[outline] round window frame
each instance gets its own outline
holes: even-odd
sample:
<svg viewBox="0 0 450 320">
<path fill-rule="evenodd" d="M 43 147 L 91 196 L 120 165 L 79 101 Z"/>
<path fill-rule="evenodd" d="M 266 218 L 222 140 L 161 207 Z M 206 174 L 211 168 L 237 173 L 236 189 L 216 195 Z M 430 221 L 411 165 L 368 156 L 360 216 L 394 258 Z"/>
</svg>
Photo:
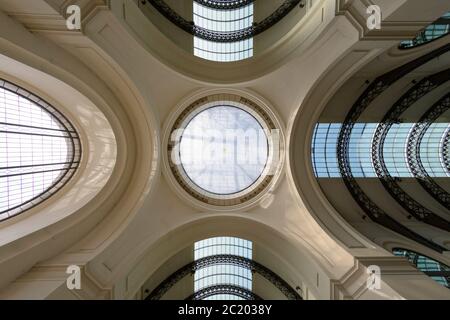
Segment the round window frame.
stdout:
<svg viewBox="0 0 450 320">
<path fill-rule="evenodd" d="M 68 145 L 68 156 L 72 153 L 72 157 L 68 164 L 67 168 L 61 169 L 59 177 L 52 182 L 45 190 L 32 198 L 10 209 L 6 210 L 2 213 L 8 217 L 0 219 L 0 224 L 24 214 L 46 203 L 54 198 L 58 193 L 62 189 L 67 185 L 70 184 L 82 165 L 83 151 L 83 145 L 82 138 L 77 128 L 69 118 L 61 111 L 42 97 L 42 95 L 37 94 L 21 85 L 6 79 L 0 76 L 0 88 L 27 100 L 47 112 L 52 119 L 55 119 L 63 131 L 67 133 Z"/>
<path fill-rule="evenodd" d="M 163 142 L 166 147 L 163 153 L 163 171 L 171 187 L 180 197 L 201 210 L 220 211 L 235 211 L 249 208 L 258 204 L 270 191 L 274 189 L 284 168 L 285 156 L 285 138 L 283 128 L 278 116 L 264 99 L 246 91 L 234 89 L 213 89 L 211 90 L 197 92 L 179 104 L 166 122 L 163 138 Z M 225 195 L 211 193 L 197 186 L 184 171 L 181 161 L 174 163 L 172 156 L 176 144 L 180 142 L 181 136 L 179 129 L 185 128 L 192 118 L 208 108 L 223 105 L 228 105 L 239 108 L 254 117 L 264 130 L 277 130 L 278 143 L 274 143 L 276 137 L 266 132 L 268 147 L 268 158 L 261 176 L 247 188 L 237 193 Z M 179 152 L 175 149 L 175 156 L 179 158 Z M 277 156 L 279 161 L 273 161 Z"/>
</svg>

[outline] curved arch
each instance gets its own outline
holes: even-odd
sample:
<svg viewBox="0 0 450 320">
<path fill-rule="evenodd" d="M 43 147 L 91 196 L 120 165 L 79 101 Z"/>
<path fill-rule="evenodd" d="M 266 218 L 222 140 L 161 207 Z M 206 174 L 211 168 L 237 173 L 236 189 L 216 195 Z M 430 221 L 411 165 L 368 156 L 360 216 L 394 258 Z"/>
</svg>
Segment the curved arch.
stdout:
<svg viewBox="0 0 450 320">
<path fill-rule="evenodd" d="M 102 244 L 114 242 L 124 226 L 124 221 L 138 214 L 139 206 L 156 183 L 160 166 L 156 160 L 159 155 L 158 130 L 156 114 L 146 98 L 119 65 L 101 49 L 93 60 L 104 63 L 105 68 L 89 69 L 87 61 L 78 59 L 56 46 L 41 41 L 19 25 L 12 28 L 14 36 L 8 39 L 4 54 L 0 59 L 1 75 L 11 81 L 29 87 L 66 113 L 80 130 L 84 152 L 89 155 L 67 187 L 67 191 L 45 202 L 45 211 L 37 207 L 6 222 L 2 229 L 1 266 L 10 268 L 11 272 L 0 277 L 0 286 L 5 285 L 31 269 L 36 264 L 59 254 L 90 234 L 100 235 L 99 230 L 110 230 L 102 234 L 100 242 L 90 237 L 92 254 L 76 260 L 79 265 L 87 265 L 108 248 Z M 18 243 L 33 243 L 19 252 L 11 251 Z M 86 274 L 90 273 L 88 277 L 97 277 L 91 269 L 86 268 Z M 48 291 L 44 289 L 35 295 L 46 295 Z M 107 224 L 104 217 L 114 217 Z M 111 197 L 120 202 L 110 202 Z M 55 54 L 60 58 L 53 61 Z"/>
<path fill-rule="evenodd" d="M 429 175 L 423 165 L 420 154 L 420 146 L 423 138 L 426 132 L 434 121 L 435 121 L 445 112 L 450 108 L 450 94 L 448 94 L 435 104 L 423 115 L 410 132 L 407 142 L 407 159 L 409 168 L 416 179 L 429 194 L 438 202 L 448 209 L 450 209 L 450 194 L 437 184 Z"/>
<path fill-rule="evenodd" d="M 339 134 L 337 149 L 337 154 L 340 173 L 347 188 L 356 202 L 373 221 L 387 228 L 422 244 L 437 251 L 442 252 L 447 249 L 425 238 L 419 234 L 406 227 L 391 217 L 366 195 L 355 179 L 349 161 L 349 146 L 352 130 L 359 117 L 370 104 L 374 100 L 399 79 L 400 79 L 422 65 L 450 50 L 450 44 L 447 44 L 425 55 L 387 73 L 375 79 L 353 105 L 346 117 Z"/>
<path fill-rule="evenodd" d="M 196 292 L 184 300 L 203 300 L 209 297 L 222 294 L 236 296 L 241 298 L 245 300 L 264 300 L 254 293 L 244 288 L 237 286 L 231 285 L 227 285 L 217 285 L 204 288 Z"/>
<path fill-rule="evenodd" d="M 423 79 L 401 97 L 389 110 L 377 127 L 372 142 L 372 162 L 376 173 L 381 183 L 391 196 L 408 212 L 416 219 L 423 222 L 444 230 L 450 231 L 450 222 L 442 218 L 423 206 L 404 191 L 390 174 L 385 164 L 383 150 L 384 143 L 391 127 L 396 123 L 400 122 L 400 115 L 420 99 L 446 81 L 450 78 L 450 69 L 448 69 Z"/>
<path fill-rule="evenodd" d="M 338 245 L 317 233 L 315 235 L 320 243 L 326 243 L 328 247 L 321 249 L 315 247 L 315 243 L 303 237 L 291 236 L 288 231 L 281 231 L 276 222 L 267 222 L 244 215 L 228 214 L 213 214 L 207 212 L 197 214 L 201 216 L 194 220 L 187 220 L 180 217 L 184 221 L 177 221 L 177 225 L 169 230 L 162 228 L 166 233 L 162 236 L 153 236 L 140 245 L 146 248 L 132 257 L 132 261 L 136 261 L 136 272 L 133 272 L 133 276 L 136 280 L 130 288 L 127 297 L 131 297 L 143 288 L 152 292 L 156 285 L 162 283 L 169 273 L 174 273 L 175 269 L 170 270 L 163 277 L 156 274 L 160 270 L 166 270 L 171 257 L 175 256 L 191 244 L 208 238 L 224 236 L 224 230 L 227 230 L 226 237 L 235 237 L 251 241 L 260 248 L 263 248 L 264 255 L 257 258 L 259 262 L 279 275 L 293 287 L 302 292 L 307 288 L 308 295 L 319 298 L 325 299 L 329 298 L 329 287 L 326 282 L 330 279 L 338 279 L 354 265 L 355 261 L 353 257 Z M 318 272 L 322 280 L 318 288 L 314 280 Z M 149 288 L 145 283 L 152 278 L 152 284 Z M 339 261 L 336 257 L 339 252 Z M 185 260 L 186 265 L 190 260 Z"/>
<path fill-rule="evenodd" d="M 144 0 L 151 5 L 166 18 L 178 27 L 187 32 L 199 38 L 210 41 L 219 42 L 237 42 L 251 38 L 267 30 L 284 18 L 287 15 L 299 4 L 301 0 L 287 0 L 269 16 L 262 20 L 261 22 L 255 23 L 250 27 L 239 30 L 226 32 L 212 31 L 195 25 L 194 23 L 183 18 L 162 0 Z"/>
<path fill-rule="evenodd" d="M 275 273 L 261 264 L 253 260 L 238 256 L 232 255 L 213 255 L 197 260 L 186 265 L 176 271 L 169 276 L 158 286 L 154 289 L 146 299 L 149 300 L 158 300 L 179 281 L 188 275 L 193 273 L 198 270 L 207 267 L 219 264 L 228 264 L 247 268 L 259 274 L 273 284 L 277 288 L 290 300 L 302 300 L 302 297 L 293 289 L 289 286 L 290 285 Z"/>
</svg>

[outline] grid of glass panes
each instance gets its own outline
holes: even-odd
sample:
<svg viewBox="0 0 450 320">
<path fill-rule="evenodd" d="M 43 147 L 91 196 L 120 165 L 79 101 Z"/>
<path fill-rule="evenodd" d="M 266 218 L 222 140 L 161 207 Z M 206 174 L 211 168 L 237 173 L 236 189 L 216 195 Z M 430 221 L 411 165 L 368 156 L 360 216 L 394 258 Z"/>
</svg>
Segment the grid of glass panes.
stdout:
<svg viewBox="0 0 450 320">
<path fill-rule="evenodd" d="M 443 138 L 450 127 L 449 123 L 433 123 L 430 127 L 426 132 L 423 138 L 421 143 L 420 154 L 421 160 L 426 171 L 430 176 L 435 177 L 450 177 L 450 175 L 445 168 L 442 162 L 441 145 Z"/>
<path fill-rule="evenodd" d="M 195 272 L 194 281 L 194 290 L 196 291 L 216 285 L 231 285 L 241 287 L 251 291 L 252 289 L 252 273 L 250 269 L 232 264 L 216 264 L 200 269 Z M 196 242 L 194 246 L 194 259 L 196 260 L 210 256 L 219 255 L 233 255 L 240 256 L 245 258 L 252 259 L 252 242 L 242 239 L 231 237 L 216 237 Z M 222 294 L 209 297 L 209 300 L 236 300 L 236 296 L 232 295 L 225 295 Z"/>
<path fill-rule="evenodd" d="M 340 177 L 339 167 L 337 157 L 337 146 L 339 134 L 342 124 L 340 123 L 318 123 L 315 128 L 313 136 L 312 147 L 312 160 L 314 172 L 317 178 L 333 178 Z M 356 123 L 353 128 L 349 143 L 349 163 L 354 177 L 359 178 L 372 178 L 377 176 L 373 166 L 371 155 L 373 137 L 378 123 Z M 383 149 L 384 162 L 390 174 L 394 177 L 413 177 L 408 167 L 406 155 L 406 146 L 409 133 L 414 124 L 412 123 L 394 124 L 389 131 L 384 142 Z M 432 177 L 447 177 L 447 174 L 440 160 L 440 143 L 449 123 L 434 123 L 427 131 L 422 141 L 420 150 L 421 154 L 421 160 L 428 174 Z"/>
<path fill-rule="evenodd" d="M 263 172 L 267 162 L 268 152 L 268 144 L 267 137 L 261 125 L 256 118 L 246 111 L 236 107 L 224 105 L 220 105 L 206 109 L 195 116 L 186 127 L 181 137 L 180 144 L 180 159 L 184 170 L 192 182 L 203 190 L 219 195 L 229 195 L 243 191 L 255 183 Z"/>
<path fill-rule="evenodd" d="M 67 177 L 77 168 L 80 152 L 78 140 L 74 145 L 73 139 L 78 139 L 76 132 L 66 128 L 47 110 L 32 101 L 47 105 L 37 97 L 14 85 L 4 81 L 0 81 L 0 221 L 20 213 L 50 196 L 50 189 L 53 193 L 65 183 L 62 177 Z M 20 95 L 27 96 L 28 100 Z"/>
<path fill-rule="evenodd" d="M 194 1 L 193 2 L 194 24 L 199 27 L 209 30 L 219 32 L 231 32 L 245 29 L 252 26 L 253 22 L 253 4 L 240 8 L 231 10 L 215 9 L 203 6 Z M 246 39 L 241 41 L 225 43 L 221 42 L 209 41 L 198 37 L 194 37 L 194 55 L 207 60 L 222 62 L 228 62 L 241 60 L 249 58 L 253 55 L 253 38 Z"/>
<path fill-rule="evenodd" d="M 407 258 L 416 268 L 425 273 L 430 272 L 450 272 L 450 267 L 437 261 L 427 257 L 419 254 L 415 252 L 404 249 L 394 249 L 393 254 L 397 256 L 402 256 Z M 432 279 L 445 286 L 450 288 L 450 281 L 449 277 L 437 276 L 431 276 Z"/>
<path fill-rule="evenodd" d="M 441 37 L 449 33 L 450 31 L 450 12 L 448 12 L 435 23 L 428 26 L 417 35 L 414 39 L 410 40 L 401 41 L 400 46 L 402 48 L 411 48 L 416 46 L 421 45 Z"/>
<path fill-rule="evenodd" d="M 384 162 L 388 171 L 391 176 L 398 177 L 414 177 L 409 169 L 407 157 L 407 142 L 410 131 L 414 127 L 415 123 L 401 123 L 392 125 L 386 136 L 385 141 L 383 145 L 383 150 Z M 436 155 L 440 154 L 437 151 Z"/>
</svg>

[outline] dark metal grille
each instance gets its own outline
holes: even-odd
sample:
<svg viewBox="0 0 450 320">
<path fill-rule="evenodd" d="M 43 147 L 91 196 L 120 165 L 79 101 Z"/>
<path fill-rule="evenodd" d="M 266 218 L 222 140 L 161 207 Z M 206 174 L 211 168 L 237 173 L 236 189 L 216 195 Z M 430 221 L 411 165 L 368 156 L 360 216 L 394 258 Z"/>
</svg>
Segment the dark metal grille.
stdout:
<svg viewBox="0 0 450 320">
<path fill-rule="evenodd" d="M 450 208 L 450 194 L 436 183 L 428 174 L 421 160 L 420 149 L 421 143 L 426 132 L 434 121 L 435 121 L 450 108 L 450 94 L 448 94 L 435 104 L 424 114 L 416 125 L 412 129 L 408 138 L 407 147 L 407 156 L 409 168 L 417 180 L 428 193 L 436 200 L 449 210 Z"/>
<path fill-rule="evenodd" d="M 442 141 L 441 148 L 442 160 L 445 167 L 448 173 L 449 172 L 450 174 L 450 128 L 445 134 L 445 135 Z"/>
<path fill-rule="evenodd" d="M 0 221 L 13 217 L 39 204 L 61 189 L 74 174 L 79 165 L 81 157 L 81 145 L 79 136 L 73 126 L 68 119 L 47 102 L 23 88 L 4 80 L 0 79 Z"/>
</svg>

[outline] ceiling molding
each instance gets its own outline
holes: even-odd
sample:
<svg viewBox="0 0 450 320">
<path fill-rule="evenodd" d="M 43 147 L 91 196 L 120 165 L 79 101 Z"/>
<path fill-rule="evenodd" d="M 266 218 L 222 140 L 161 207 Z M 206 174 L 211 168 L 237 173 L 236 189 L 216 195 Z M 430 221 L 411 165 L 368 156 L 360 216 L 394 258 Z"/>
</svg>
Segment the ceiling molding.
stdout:
<svg viewBox="0 0 450 320">
<path fill-rule="evenodd" d="M 109 0 L 39 0 L 47 7 L 49 6 L 51 10 L 47 13 L 39 13 L 39 14 L 16 11 L 5 11 L 6 14 L 23 25 L 31 32 L 58 32 L 72 34 L 74 33 L 79 34 L 83 31 L 85 25 L 100 11 L 109 9 Z M 81 31 L 77 30 L 68 30 L 66 26 L 66 8 L 71 5 L 77 5 L 81 8 L 82 26 Z"/>
<path fill-rule="evenodd" d="M 396 40 L 400 41 L 405 39 L 414 37 L 418 31 L 422 29 L 433 21 L 386 21 L 385 15 L 381 24 L 381 30 L 369 30 L 367 26 L 367 20 L 368 16 L 366 11 L 369 6 L 376 5 L 373 0 L 336 0 L 336 15 L 341 15 L 346 17 L 359 31 L 361 40 Z"/>
</svg>

